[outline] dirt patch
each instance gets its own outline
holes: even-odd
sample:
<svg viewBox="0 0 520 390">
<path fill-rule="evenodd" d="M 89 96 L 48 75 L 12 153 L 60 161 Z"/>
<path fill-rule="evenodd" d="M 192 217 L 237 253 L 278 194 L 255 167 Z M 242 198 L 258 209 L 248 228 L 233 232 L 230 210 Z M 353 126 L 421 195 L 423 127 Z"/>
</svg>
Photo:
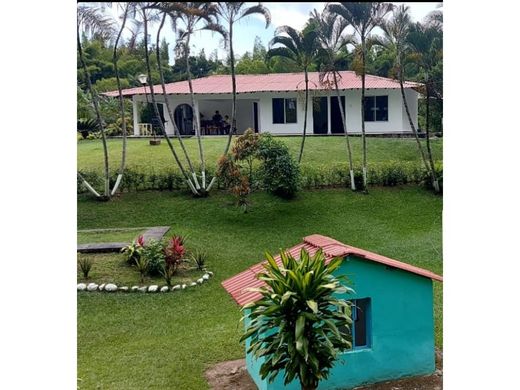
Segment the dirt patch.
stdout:
<svg viewBox="0 0 520 390">
<path fill-rule="evenodd" d="M 257 388 L 247 371 L 244 358 L 239 360 L 229 361 L 217 364 L 206 371 L 205 376 L 212 390 L 257 390 Z M 442 381 L 442 352 L 436 349 L 436 371 L 433 375 L 421 377 L 416 377 L 374 384 L 356 388 L 356 390 L 440 390 L 443 388 Z"/>
<path fill-rule="evenodd" d="M 205 372 L 205 376 L 212 390 L 257 390 L 257 387 L 248 373 L 246 368 L 245 359 L 238 359 L 240 360 L 229 361 L 217 364 Z"/>
</svg>

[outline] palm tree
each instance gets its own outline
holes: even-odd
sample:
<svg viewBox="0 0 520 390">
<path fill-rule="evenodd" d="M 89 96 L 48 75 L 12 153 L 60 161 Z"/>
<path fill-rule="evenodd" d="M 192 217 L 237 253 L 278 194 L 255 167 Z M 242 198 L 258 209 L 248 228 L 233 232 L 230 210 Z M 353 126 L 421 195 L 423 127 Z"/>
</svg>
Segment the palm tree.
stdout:
<svg viewBox="0 0 520 390">
<path fill-rule="evenodd" d="M 122 158 L 119 172 L 114 186 L 110 195 L 114 195 L 116 192 L 121 182 L 125 168 L 126 163 L 127 141 L 127 134 L 125 114 L 124 101 L 118 67 L 118 58 L 117 51 L 118 45 L 125 27 L 128 15 L 132 8 L 134 8 L 130 2 L 125 4 L 122 18 L 122 22 L 114 44 L 113 53 L 113 61 L 119 95 L 119 101 L 122 123 L 121 125 L 123 138 L 122 141 Z"/>
<path fill-rule="evenodd" d="M 78 176 L 82 181 L 86 188 L 96 196 L 99 200 L 106 200 L 110 199 L 109 166 L 108 150 L 107 146 L 105 128 L 105 123 L 102 118 L 99 106 L 99 102 L 97 94 L 92 85 L 90 74 L 86 65 L 81 40 L 81 32 L 96 34 L 106 39 L 110 38 L 114 32 L 113 20 L 103 14 L 100 8 L 91 6 L 82 5 L 78 5 L 77 10 L 77 44 L 79 57 L 84 74 L 88 90 L 91 96 L 98 127 L 101 133 L 104 158 L 104 190 L 103 195 L 99 194 L 82 176 L 78 171 Z"/>
<path fill-rule="evenodd" d="M 185 61 L 191 100 L 192 109 L 195 113 L 195 99 L 189 62 L 190 52 L 190 40 L 193 33 L 203 30 L 217 31 L 225 37 L 225 32 L 222 27 L 216 22 L 214 5 L 203 2 L 168 2 L 166 3 L 157 3 L 148 8 L 158 9 L 164 13 L 163 20 L 157 34 L 157 42 L 159 42 L 159 36 L 167 13 L 172 19 L 172 24 L 178 35 L 176 50 L 182 53 Z M 183 151 L 188 163 L 195 188 L 199 195 L 206 195 L 214 183 L 217 177 L 213 177 L 209 185 L 206 185 L 206 176 L 204 152 L 201 137 L 201 132 L 199 119 L 199 115 L 194 115 L 194 123 L 195 131 L 198 143 L 199 154 L 201 162 L 201 182 L 199 183 L 195 170 L 187 153 L 183 142 L 174 120 L 173 112 L 170 108 L 166 94 L 164 80 L 162 73 L 162 64 L 160 60 L 159 44 L 156 44 L 156 51 L 163 92 L 169 114 Z M 179 23 L 183 23 L 183 29 L 179 28 Z M 204 21 L 203 25 L 199 24 Z"/>
<path fill-rule="evenodd" d="M 439 62 L 442 57 L 442 32 L 438 25 L 417 23 L 411 26 L 408 36 L 408 42 L 411 48 L 411 52 L 410 56 L 418 66 L 422 73 L 421 77 L 425 87 L 426 103 L 426 143 L 428 156 L 430 163 L 434 190 L 439 193 L 440 189 L 438 179 L 435 171 L 435 167 L 431 149 L 430 136 L 430 99 L 432 96 L 441 100 L 441 96 L 432 76 L 434 73 Z"/>
<path fill-rule="evenodd" d="M 141 3 L 140 6 L 140 13 L 142 17 L 144 30 L 145 61 L 147 70 L 151 98 L 155 116 L 158 120 L 162 133 L 165 137 L 168 145 L 177 165 L 180 169 L 190 189 L 194 195 L 200 195 L 183 165 L 172 143 L 167 135 L 165 127 L 159 112 L 154 90 L 152 79 L 152 75 L 149 56 L 148 45 L 148 26 L 149 20 L 156 20 L 159 13 L 151 14 L 149 10 L 153 4 Z M 164 22 L 164 16 L 161 25 L 161 29 Z"/>
<path fill-rule="evenodd" d="M 266 28 L 270 25 L 271 17 L 269 10 L 260 3 L 258 5 L 247 7 L 245 2 L 218 2 L 216 5 L 216 11 L 218 15 L 225 23 L 227 28 L 226 32 L 227 38 L 225 41 L 229 49 L 229 59 L 231 72 L 232 86 L 232 99 L 231 122 L 227 143 L 225 148 L 224 155 L 228 153 L 231 144 L 232 136 L 236 128 L 236 85 L 235 62 L 235 57 L 233 47 L 233 25 L 248 15 L 257 14 L 262 15 L 266 22 Z"/>
<path fill-rule="evenodd" d="M 411 23 L 409 12 L 409 7 L 403 4 L 393 11 L 393 17 L 390 21 L 382 23 L 381 27 L 385 34 L 383 38 L 376 38 L 377 43 L 386 48 L 395 55 L 394 62 L 394 69 L 400 85 L 401 95 L 410 126 L 412 130 L 425 167 L 432 179 L 432 183 L 436 181 L 435 176 L 434 167 L 429 164 L 418 135 L 417 130 L 412 120 L 406 98 L 404 87 L 404 71 L 406 55 L 410 49 L 408 39 Z"/>
<path fill-rule="evenodd" d="M 388 3 L 370 2 L 343 2 L 338 4 L 330 4 L 326 7 L 329 12 L 337 14 L 344 18 L 354 29 L 360 40 L 361 48 L 360 52 L 361 58 L 361 80 L 362 84 L 361 93 L 361 123 L 363 151 L 363 180 L 364 192 L 368 194 L 367 167 L 367 152 L 364 115 L 365 109 L 365 80 L 366 66 L 367 42 L 373 29 L 381 24 L 384 18 L 392 9 L 393 5 Z"/>
<path fill-rule="evenodd" d="M 298 159 L 298 163 L 301 163 L 306 136 L 308 108 L 309 83 L 308 74 L 309 67 L 317 57 L 319 45 L 318 40 L 318 34 L 312 24 L 309 24 L 300 32 L 289 26 L 281 26 L 277 28 L 275 37 L 270 41 L 269 45 L 270 49 L 267 53 L 267 60 L 276 56 L 288 59 L 299 67 L 303 69 L 305 81 L 305 100 L 304 104 L 305 110 L 304 119 L 303 136 Z M 272 47 L 278 44 L 279 47 Z"/>
<path fill-rule="evenodd" d="M 315 23 L 317 27 L 318 37 L 321 47 L 318 54 L 323 64 L 320 74 L 320 82 L 325 85 L 331 85 L 330 78 L 332 76 L 332 83 L 335 90 L 338 101 L 345 136 L 347 153 L 349 164 L 351 188 L 354 192 L 356 190 L 353 167 L 352 152 L 347 128 L 346 117 L 340 95 L 338 82 L 341 78 L 339 71 L 339 67 L 345 60 L 343 53 L 347 45 L 353 43 L 353 36 L 343 34 L 349 23 L 344 19 L 339 17 L 335 14 L 325 11 L 320 15 L 315 9 L 311 16 L 311 23 Z"/>
</svg>

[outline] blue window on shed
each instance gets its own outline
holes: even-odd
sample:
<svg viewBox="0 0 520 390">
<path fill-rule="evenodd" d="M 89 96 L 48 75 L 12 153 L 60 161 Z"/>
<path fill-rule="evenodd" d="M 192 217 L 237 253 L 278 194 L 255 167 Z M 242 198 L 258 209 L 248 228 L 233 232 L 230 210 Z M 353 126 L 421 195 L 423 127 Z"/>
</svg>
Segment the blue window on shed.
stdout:
<svg viewBox="0 0 520 390">
<path fill-rule="evenodd" d="M 353 347 L 369 347 L 370 345 L 369 339 L 370 333 L 369 325 L 370 325 L 370 298 L 365 298 L 363 299 L 357 299 L 352 301 L 352 318 L 353 322 L 352 327 L 352 333 Z"/>
<path fill-rule="evenodd" d="M 350 331 L 352 338 L 352 345 L 353 349 L 360 348 L 366 348 L 370 347 L 371 330 L 370 329 L 371 324 L 370 311 L 370 298 L 359 299 L 351 300 L 351 314 L 352 322 Z M 346 329 L 339 329 L 345 334 Z"/>
</svg>

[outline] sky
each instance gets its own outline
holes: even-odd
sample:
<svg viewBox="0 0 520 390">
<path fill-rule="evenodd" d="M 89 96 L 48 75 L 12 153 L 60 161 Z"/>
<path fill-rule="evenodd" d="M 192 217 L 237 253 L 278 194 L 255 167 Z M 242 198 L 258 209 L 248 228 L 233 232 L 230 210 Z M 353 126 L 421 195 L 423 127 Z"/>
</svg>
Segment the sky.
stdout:
<svg viewBox="0 0 520 390">
<path fill-rule="evenodd" d="M 241 20 L 235 27 L 233 45 L 235 54 L 238 58 L 247 51 L 252 51 L 255 38 L 258 35 L 266 48 L 269 42 L 274 36 L 276 28 L 282 25 L 288 25 L 298 30 L 302 29 L 309 17 L 309 13 L 315 9 L 322 12 L 327 2 L 273 2 L 264 4 L 270 11 L 272 20 L 269 27 L 265 29 L 265 21 L 261 15 L 250 15 Z M 224 47 L 222 38 L 218 34 L 205 31 L 195 33 L 192 39 L 192 53 L 197 54 L 203 48 L 207 57 L 217 48 L 218 58 L 223 59 L 228 54 Z M 438 2 L 409 3 L 392 2 L 396 5 L 407 4 L 410 8 L 411 21 L 421 21 L 430 12 L 436 9 Z M 165 25 L 162 34 L 169 44 L 171 52 L 175 43 L 175 33 Z M 154 42 L 157 26 L 150 28 L 150 33 Z M 174 53 L 170 52 L 170 62 L 173 61 Z M 246 3 L 246 6 L 256 5 L 256 2 Z"/>
<path fill-rule="evenodd" d="M 247 17 L 240 21 L 236 28 L 233 45 L 235 51 L 239 56 L 247 51 L 252 52 L 255 36 L 259 36 L 266 47 L 274 35 L 275 30 L 278 26 L 287 25 L 300 30 L 308 20 L 309 14 L 314 8 L 320 12 L 324 9 L 326 2 L 307 2 L 303 3 L 295 2 L 275 2 L 273 3 L 263 3 L 269 9 L 272 19 L 271 24 L 266 30 L 264 18 L 259 15 L 252 15 Z M 196 33 L 193 39 L 195 52 L 197 52 L 203 48 L 207 56 L 215 49 L 219 49 L 219 58 L 225 58 L 226 52 L 218 41 L 221 41 L 220 37 L 215 34 L 212 38 L 211 32 Z M 423 3 L 406 3 L 410 8 L 410 14 L 413 21 L 422 21 L 425 16 L 431 11 L 436 9 L 438 2 L 427 2 Z M 404 4 L 398 2 L 392 2 L 397 5 Z M 247 5 L 254 5 L 258 3 L 247 3 Z M 173 43 L 173 33 L 171 33 L 172 41 Z M 167 41 L 171 41 L 167 35 Z"/>
</svg>

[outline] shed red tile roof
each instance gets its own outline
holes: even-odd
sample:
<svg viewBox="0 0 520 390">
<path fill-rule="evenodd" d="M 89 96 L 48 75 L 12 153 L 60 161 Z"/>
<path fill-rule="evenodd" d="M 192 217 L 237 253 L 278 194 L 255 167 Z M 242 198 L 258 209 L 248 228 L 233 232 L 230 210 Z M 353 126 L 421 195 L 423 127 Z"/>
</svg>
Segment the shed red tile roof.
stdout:
<svg viewBox="0 0 520 390">
<path fill-rule="evenodd" d="M 369 251 L 347 245 L 328 237 L 317 234 L 304 237 L 304 242 L 297 245 L 287 250 L 293 257 L 298 257 L 302 248 L 307 250 L 312 256 L 321 248 L 325 257 L 326 264 L 336 257 L 344 257 L 348 255 L 353 255 L 367 260 L 372 261 L 409 272 L 438 281 L 443 281 L 442 276 L 437 275 L 427 270 L 404 263 Z M 262 286 L 266 283 L 257 279 L 257 275 L 264 270 L 265 261 L 255 265 L 236 275 L 222 282 L 222 286 L 226 289 L 237 303 L 242 306 L 255 301 L 261 298 L 261 294 L 257 292 L 248 291 L 249 288 Z M 278 265 L 282 264 L 279 254 L 275 259 Z"/>
<path fill-rule="evenodd" d="M 304 73 L 277 73 L 275 74 L 241 75 L 236 75 L 237 94 L 261 92 L 288 92 L 301 91 L 305 89 Z M 192 80 L 194 92 L 196 94 L 232 94 L 231 75 L 213 75 Z M 398 81 L 388 78 L 370 75 L 366 75 L 366 89 L 396 89 L 400 88 Z M 361 78 L 352 71 L 341 71 L 339 85 L 340 90 L 361 89 Z M 165 84 L 167 94 L 176 95 L 190 94 L 187 80 Z M 327 90 L 319 81 L 319 72 L 309 72 L 309 90 Z M 123 90 L 123 96 L 129 96 L 145 93 L 144 87 L 136 87 Z M 405 88 L 417 88 L 421 84 L 410 82 L 405 82 Z M 162 85 L 154 85 L 154 93 L 162 94 Z M 117 96 L 119 91 L 112 91 L 104 94 L 110 96 Z M 151 92 L 148 86 L 146 92 Z"/>
</svg>

